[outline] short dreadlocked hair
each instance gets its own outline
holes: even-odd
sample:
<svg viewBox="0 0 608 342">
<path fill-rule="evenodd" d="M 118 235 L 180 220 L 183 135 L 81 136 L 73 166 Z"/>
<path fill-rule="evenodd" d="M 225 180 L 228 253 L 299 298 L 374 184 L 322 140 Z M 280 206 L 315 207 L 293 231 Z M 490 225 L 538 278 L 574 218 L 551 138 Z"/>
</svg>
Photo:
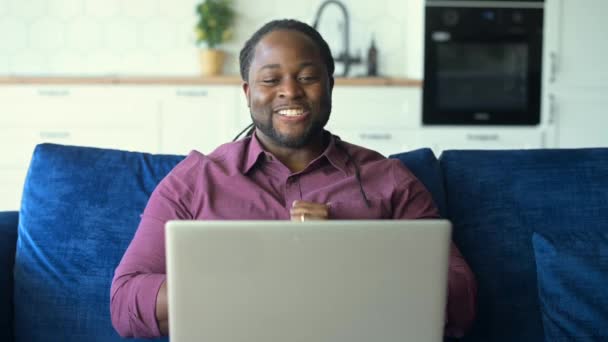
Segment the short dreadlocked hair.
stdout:
<svg viewBox="0 0 608 342">
<path fill-rule="evenodd" d="M 331 51 L 327 43 L 317 30 L 305 23 L 291 19 L 284 19 L 280 20 L 274 20 L 267 23 L 255 32 L 246 42 L 240 53 L 239 59 L 240 67 L 240 73 L 243 81 L 248 82 L 248 75 L 255 50 L 258 43 L 266 34 L 279 30 L 292 30 L 302 33 L 313 40 L 319 49 L 322 58 L 326 66 L 329 77 L 332 79 L 335 67 Z"/>
</svg>

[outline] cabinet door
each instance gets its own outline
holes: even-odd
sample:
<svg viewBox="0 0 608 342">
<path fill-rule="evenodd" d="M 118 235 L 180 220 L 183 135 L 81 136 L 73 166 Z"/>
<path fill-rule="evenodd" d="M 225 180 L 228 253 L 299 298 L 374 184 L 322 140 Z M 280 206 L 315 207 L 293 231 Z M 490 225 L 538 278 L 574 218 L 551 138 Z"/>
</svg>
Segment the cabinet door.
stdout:
<svg viewBox="0 0 608 342">
<path fill-rule="evenodd" d="M 183 155 L 194 149 L 206 154 L 211 152 L 220 145 L 230 141 L 236 133 L 236 114 L 235 107 L 237 102 L 236 95 L 238 88 L 231 86 L 207 86 L 205 87 L 193 87 L 174 89 L 172 94 L 163 100 L 162 107 L 162 125 L 161 144 L 163 153 L 178 154 Z"/>
<path fill-rule="evenodd" d="M 72 145 L 98 147 L 151 152 L 158 152 L 158 106 L 154 102 L 133 100 L 105 89 L 92 90 L 88 88 L 85 95 L 74 89 L 58 89 L 29 87 L 16 96 L 6 99 L 0 103 L 0 154 L 4 157 L 0 161 L 0 173 L 3 178 L 2 182 L 3 189 L 0 195 L 0 210 L 18 209 L 24 180 L 35 145 L 44 142 Z"/>
<path fill-rule="evenodd" d="M 546 139 L 545 132 L 540 128 L 535 127 L 531 128 L 484 128 L 470 127 L 468 128 L 442 128 L 426 129 L 420 132 L 418 136 L 419 142 L 426 146 L 432 148 L 436 155 L 440 155 L 443 150 L 465 149 L 520 149 L 541 148 L 546 146 Z"/>
<path fill-rule="evenodd" d="M 562 92 L 558 92 L 552 95 L 554 99 L 553 112 L 556 128 L 557 145 L 562 148 L 599 147 L 608 147 L 608 87 L 591 90 L 570 90 Z"/>
<path fill-rule="evenodd" d="M 350 129 L 373 128 L 412 128 L 420 125 L 420 113 L 421 89 L 417 87 L 379 87 L 340 86 L 334 88 L 333 95 L 332 113 L 327 128 Z"/>
<path fill-rule="evenodd" d="M 0 148 L 11 164 L 20 164 L 27 163 L 35 145 L 44 142 L 72 145 L 98 147 L 150 152 L 158 151 L 158 108 L 154 105 L 125 100 L 116 100 L 110 101 L 104 98 L 79 98 L 49 99 L 33 97 L 16 100 L 2 106 L 2 117 L 0 117 L 0 130 L 3 144 Z"/>
<path fill-rule="evenodd" d="M 378 152 L 386 156 L 412 150 L 421 147 L 417 145 L 414 136 L 417 133 L 412 129 L 371 128 L 345 129 L 339 128 L 331 132 L 339 136 L 343 140 Z"/>
<path fill-rule="evenodd" d="M 545 10 L 545 53 L 544 60 L 547 81 L 551 84 L 565 84 L 573 86 L 595 86 L 608 84 L 608 28 L 608 22 L 605 18 L 608 11 L 608 0 L 547 0 Z"/>
<path fill-rule="evenodd" d="M 379 152 L 387 156 L 391 154 L 402 152 L 410 149 L 414 146 L 412 138 L 412 132 L 420 123 L 420 111 L 421 89 L 416 87 L 377 87 L 343 86 L 334 88 L 333 94 L 332 113 L 326 128 L 344 140 Z"/>
</svg>

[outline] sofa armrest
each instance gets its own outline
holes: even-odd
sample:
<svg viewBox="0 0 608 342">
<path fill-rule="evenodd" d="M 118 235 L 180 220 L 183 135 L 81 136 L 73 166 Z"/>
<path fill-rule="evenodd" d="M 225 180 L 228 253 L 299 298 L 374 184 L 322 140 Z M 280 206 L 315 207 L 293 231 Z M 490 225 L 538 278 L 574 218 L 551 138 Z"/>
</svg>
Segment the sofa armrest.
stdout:
<svg viewBox="0 0 608 342">
<path fill-rule="evenodd" d="M 17 237 L 18 217 L 18 212 L 14 211 L 0 211 L 0 341 L 13 341 L 13 270 Z"/>
</svg>

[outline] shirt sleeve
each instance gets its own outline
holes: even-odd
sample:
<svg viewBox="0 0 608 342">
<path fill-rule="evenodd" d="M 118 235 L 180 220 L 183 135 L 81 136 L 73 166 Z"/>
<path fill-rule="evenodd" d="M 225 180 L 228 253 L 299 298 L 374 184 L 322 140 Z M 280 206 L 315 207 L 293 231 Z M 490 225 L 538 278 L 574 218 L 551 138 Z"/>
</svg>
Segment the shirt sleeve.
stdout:
<svg viewBox="0 0 608 342">
<path fill-rule="evenodd" d="M 476 315 L 476 306 L 477 286 L 475 278 L 469 266 L 456 245 L 452 241 L 450 253 L 448 277 L 448 297 L 446 311 L 445 335 L 451 337 L 462 337 L 471 327 Z M 439 218 L 439 213 L 429 192 L 413 174 L 400 164 L 395 166 L 394 176 L 396 184 L 392 202 L 394 219 L 408 219 Z"/>
<path fill-rule="evenodd" d="M 174 176 L 175 169 L 169 175 L 162 180 L 153 192 L 142 215 L 141 220 L 133 239 L 116 269 L 111 287 L 110 300 L 110 307 L 112 323 L 117 332 L 124 337 L 141 337 L 145 338 L 156 337 L 161 335 L 156 318 L 156 300 L 159 289 L 166 279 L 165 246 L 164 226 L 167 221 L 174 219 L 192 219 L 187 207 L 191 195 L 188 188 L 179 177 Z"/>
</svg>

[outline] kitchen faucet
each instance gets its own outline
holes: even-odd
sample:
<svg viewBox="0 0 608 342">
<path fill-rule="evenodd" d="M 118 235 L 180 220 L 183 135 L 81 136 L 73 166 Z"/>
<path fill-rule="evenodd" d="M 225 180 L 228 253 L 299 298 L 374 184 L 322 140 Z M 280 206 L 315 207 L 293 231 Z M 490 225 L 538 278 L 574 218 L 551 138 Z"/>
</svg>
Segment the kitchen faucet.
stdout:
<svg viewBox="0 0 608 342">
<path fill-rule="evenodd" d="M 348 12 L 345 5 L 341 1 L 335 0 L 325 0 L 318 9 L 314 20 L 313 27 L 317 30 L 321 15 L 323 11 L 328 5 L 333 4 L 337 5 L 340 9 L 343 14 L 344 20 L 343 34 L 344 50 L 333 60 L 336 62 L 340 62 L 344 63 L 343 74 L 340 76 L 347 77 L 351 64 L 357 64 L 362 62 L 360 56 L 351 56 L 349 53 L 349 17 Z"/>
</svg>

